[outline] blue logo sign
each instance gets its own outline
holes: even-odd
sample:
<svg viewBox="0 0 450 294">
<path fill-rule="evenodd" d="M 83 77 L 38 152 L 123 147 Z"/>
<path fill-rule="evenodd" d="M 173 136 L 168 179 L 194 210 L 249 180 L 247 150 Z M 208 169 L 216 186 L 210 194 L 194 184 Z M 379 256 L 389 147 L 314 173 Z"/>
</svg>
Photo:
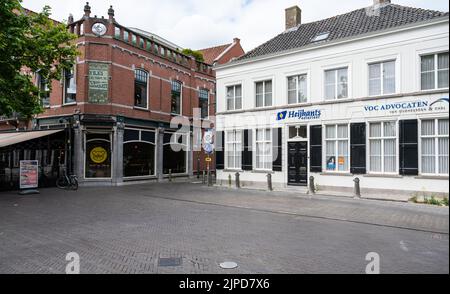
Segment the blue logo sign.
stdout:
<svg viewBox="0 0 450 294">
<path fill-rule="evenodd" d="M 321 110 L 315 109 L 317 110 L 309 110 L 307 111 L 303 109 L 300 110 L 286 111 L 279 112 L 277 115 L 277 121 L 286 120 L 284 119 L 291 118 L 296 118 L 300 120 L 320 119 L 321 115 Z"/>
<path fill-rule="evenodd" d="M 443 97 L 445 98 L 441 98 L 432 103 L 430 106 L 431 107 L 436 104 L 441 102 L 445 102 L 449 103 L 449 98 Z"/>
<path fill-rule="evenodd" d="M 429 106 L 429 102 L 427 101 L 419 101 L 415 102 L 404 102 L 392 103 L 380 105 L 373 105 L 365 106 L 365 111 L 371 112 L 374 111 L 383 111 L 398 110 L 415 109 L 427 107 Z"/>
</svg>

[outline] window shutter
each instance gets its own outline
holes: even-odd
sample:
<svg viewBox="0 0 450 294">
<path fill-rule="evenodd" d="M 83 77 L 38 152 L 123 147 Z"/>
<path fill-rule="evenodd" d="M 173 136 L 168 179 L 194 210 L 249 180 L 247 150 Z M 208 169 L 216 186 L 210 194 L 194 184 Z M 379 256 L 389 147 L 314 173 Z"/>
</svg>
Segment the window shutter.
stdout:
<svg viewBox="0 0 450 294">
<path fill-rule="evenodd" d="M 418 175 L 418 162 L 419 158 L 418 149 L 418 120 L 404 120 L 399 122 L 400 135 L 399 136 L 399 171 L 401 175 Z"/>
<path fill-rule="evenodd" d="M 354 174 L 366 174 L 366 123 L 355 123 L 351 125 L 351 143 L 350 141 L 351 149 L 351 166 L 350 171 Z"/>
<path fill-rule="evenodd" d="M 310 126 L 310 171 L 313 172 L 322 172 L 322 126 L 318 125 L 316 126 Z"/>
<path fill-rule="evenodd" d="M 273 155 L 272 170 L 275 171 L 282 171 L 282 128 L 274 128 L 276 129 L 272 129 L 272 139 Z"/>
<path fill-rule="evenodd" d="M 224 162 L 225 142 L 224 137 L 225 133 L 222 131 L 217 131 L 216 134 L 216 160 L 216 169 L 219 170 L 223 170 L 224 168 Z"/>
<path fill-rule="evenodd" d="M 252 141 L 252 130 L 244 130 L 243 133 L 243 138 L 242 143 L 243 141 L 242 160 L 242 169 L 246 171 L 250 171 L 253 169 L 252 162 Z"/>
</svg>

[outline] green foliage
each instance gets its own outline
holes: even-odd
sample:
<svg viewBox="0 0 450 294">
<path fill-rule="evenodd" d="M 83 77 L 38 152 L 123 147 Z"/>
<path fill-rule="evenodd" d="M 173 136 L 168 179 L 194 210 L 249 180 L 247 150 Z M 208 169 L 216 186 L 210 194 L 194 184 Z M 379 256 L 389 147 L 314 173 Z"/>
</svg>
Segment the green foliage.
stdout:
<svg viewBox="0 0 450 294">
<path fill-rule="evenodd" d="M 446 197 L 445 197 L 442 202 L 444 206 L 449 206 L 449 199 Z"/>
<path fill-rule="evenodd" d="M 197 61 L 202 62 L 204 62 L 204 58 L 202 53 L 200 51 L 196 51 L 191 49 L 183 49 L 182 52 L 183 54 L 188 55 L 194 57 Z"/>
<path fill-rule="evenodd" d="M 49 81 L 61 79 L 62 69 L 69 69 L 73 66 L 75 58 L 78 53 L 76 46 L 71 42 L 77 37 L 68 31 L 65 24 L 58 24 L 50 19 L 50 7 L 44 6 L 42 13 L 26 13 L 21 6 L 22 0 L 2 0 L 0 7 L 0 115 L 10 116 L 14 113 L 18 113 L 20 117 L 27 120 L 43 111 L 39 98 L 39 90 L 33 83 L 31 74 L 38 71 L 43 78 Z M 51 91 L 51 82 L 49 86 Z"/>
</svg>

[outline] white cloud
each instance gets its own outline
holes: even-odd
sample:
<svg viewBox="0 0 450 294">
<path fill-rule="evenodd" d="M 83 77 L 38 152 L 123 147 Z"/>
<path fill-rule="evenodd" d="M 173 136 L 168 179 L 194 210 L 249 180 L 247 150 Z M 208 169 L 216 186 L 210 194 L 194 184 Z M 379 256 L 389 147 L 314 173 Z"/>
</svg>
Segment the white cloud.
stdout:
<svg viewBox="0 0 450 294">
<path fill-rule="evenodd" d="M 284 30 L 284 9 L 294 5 L 299 5 L 302 10 L 302 22 L 308 22 L 329 17 L 363 7 L 371 5 L 372 0 L 349 0 L 343 1 L 323 0 L 188 0 L 91 0 L 92 14 L 106 17 L 109 4 L 114 6 L 117 21 L 124 26 L 140 28 L 159 35 L 185 48 L 203 48 L 231 42 L 234 37 L 240 37 L 245 50 L 249 50 L 269 40 Z M 85 1 L 35 0 L 24 0 L 22 5 L 33 10 L 40 11 L 44 5 L 51 5 L 54 19 L 61 20 L 66 19 L 71 12 L 77 20 L 82 17 Z M 403 5 L 443 11 L 448 11 L 449 5 L 447 0 L 392 0 L 393 3 Z"/>
</svg>

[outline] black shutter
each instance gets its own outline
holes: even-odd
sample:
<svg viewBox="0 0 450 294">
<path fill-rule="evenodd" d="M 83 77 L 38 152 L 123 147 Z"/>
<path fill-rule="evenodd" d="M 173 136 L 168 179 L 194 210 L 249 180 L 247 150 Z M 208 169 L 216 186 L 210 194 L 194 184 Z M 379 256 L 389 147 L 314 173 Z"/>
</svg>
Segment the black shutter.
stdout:
<svg viewBox="0 0 450 294">
<path fill-rule="evenodd" d="M 224 137 L 225 133 L 222 131 L 217 131 L 216 134 L 216 160 L 216 169 L 219 170 L 223 170 L 224 168 L 224 162 L 225 142 Z"/>
<path fill-rule="evenodd" d="M 272 138 L 273 156 L 273 160 L 272 164 L 273 168 L 273 171 L 282 171 L 282 128 L 274 128 L 276 129 L 272 129 Z"/>
<path fill-rule="evenodd" d="M 242 169 L 246 171 L 250 171 L 253 169 L 252 162 L 252 130 L 244 130 L 243 135 L 243 140 L 242 161 Z"/>
<path fill-rule="evenodd" d="M 310 171 L 313 172 L 322 172 L 322 126 L 318 125 L 316 126 L 310 126 Z"/>
<path fill-rule="evenodd" d="M 351 164 L 350 169 L 351 173 L 356 174 L 366 174 L 366 123 L 352 123 L 351 126 L 351 133 L 350 131 L 351 140 L 350 144 L 351 148 Z"/>
<path fill-rule="evenodd" d="M 399 127 L 400 131 L 399 140 L 400 140 L 399 145 L 399 171 L 401 175 L 418 175 L 418 156 L 419 158 L 418 149 L 418 120 L 404 120 L 399 122 Z"/>
</svg>

